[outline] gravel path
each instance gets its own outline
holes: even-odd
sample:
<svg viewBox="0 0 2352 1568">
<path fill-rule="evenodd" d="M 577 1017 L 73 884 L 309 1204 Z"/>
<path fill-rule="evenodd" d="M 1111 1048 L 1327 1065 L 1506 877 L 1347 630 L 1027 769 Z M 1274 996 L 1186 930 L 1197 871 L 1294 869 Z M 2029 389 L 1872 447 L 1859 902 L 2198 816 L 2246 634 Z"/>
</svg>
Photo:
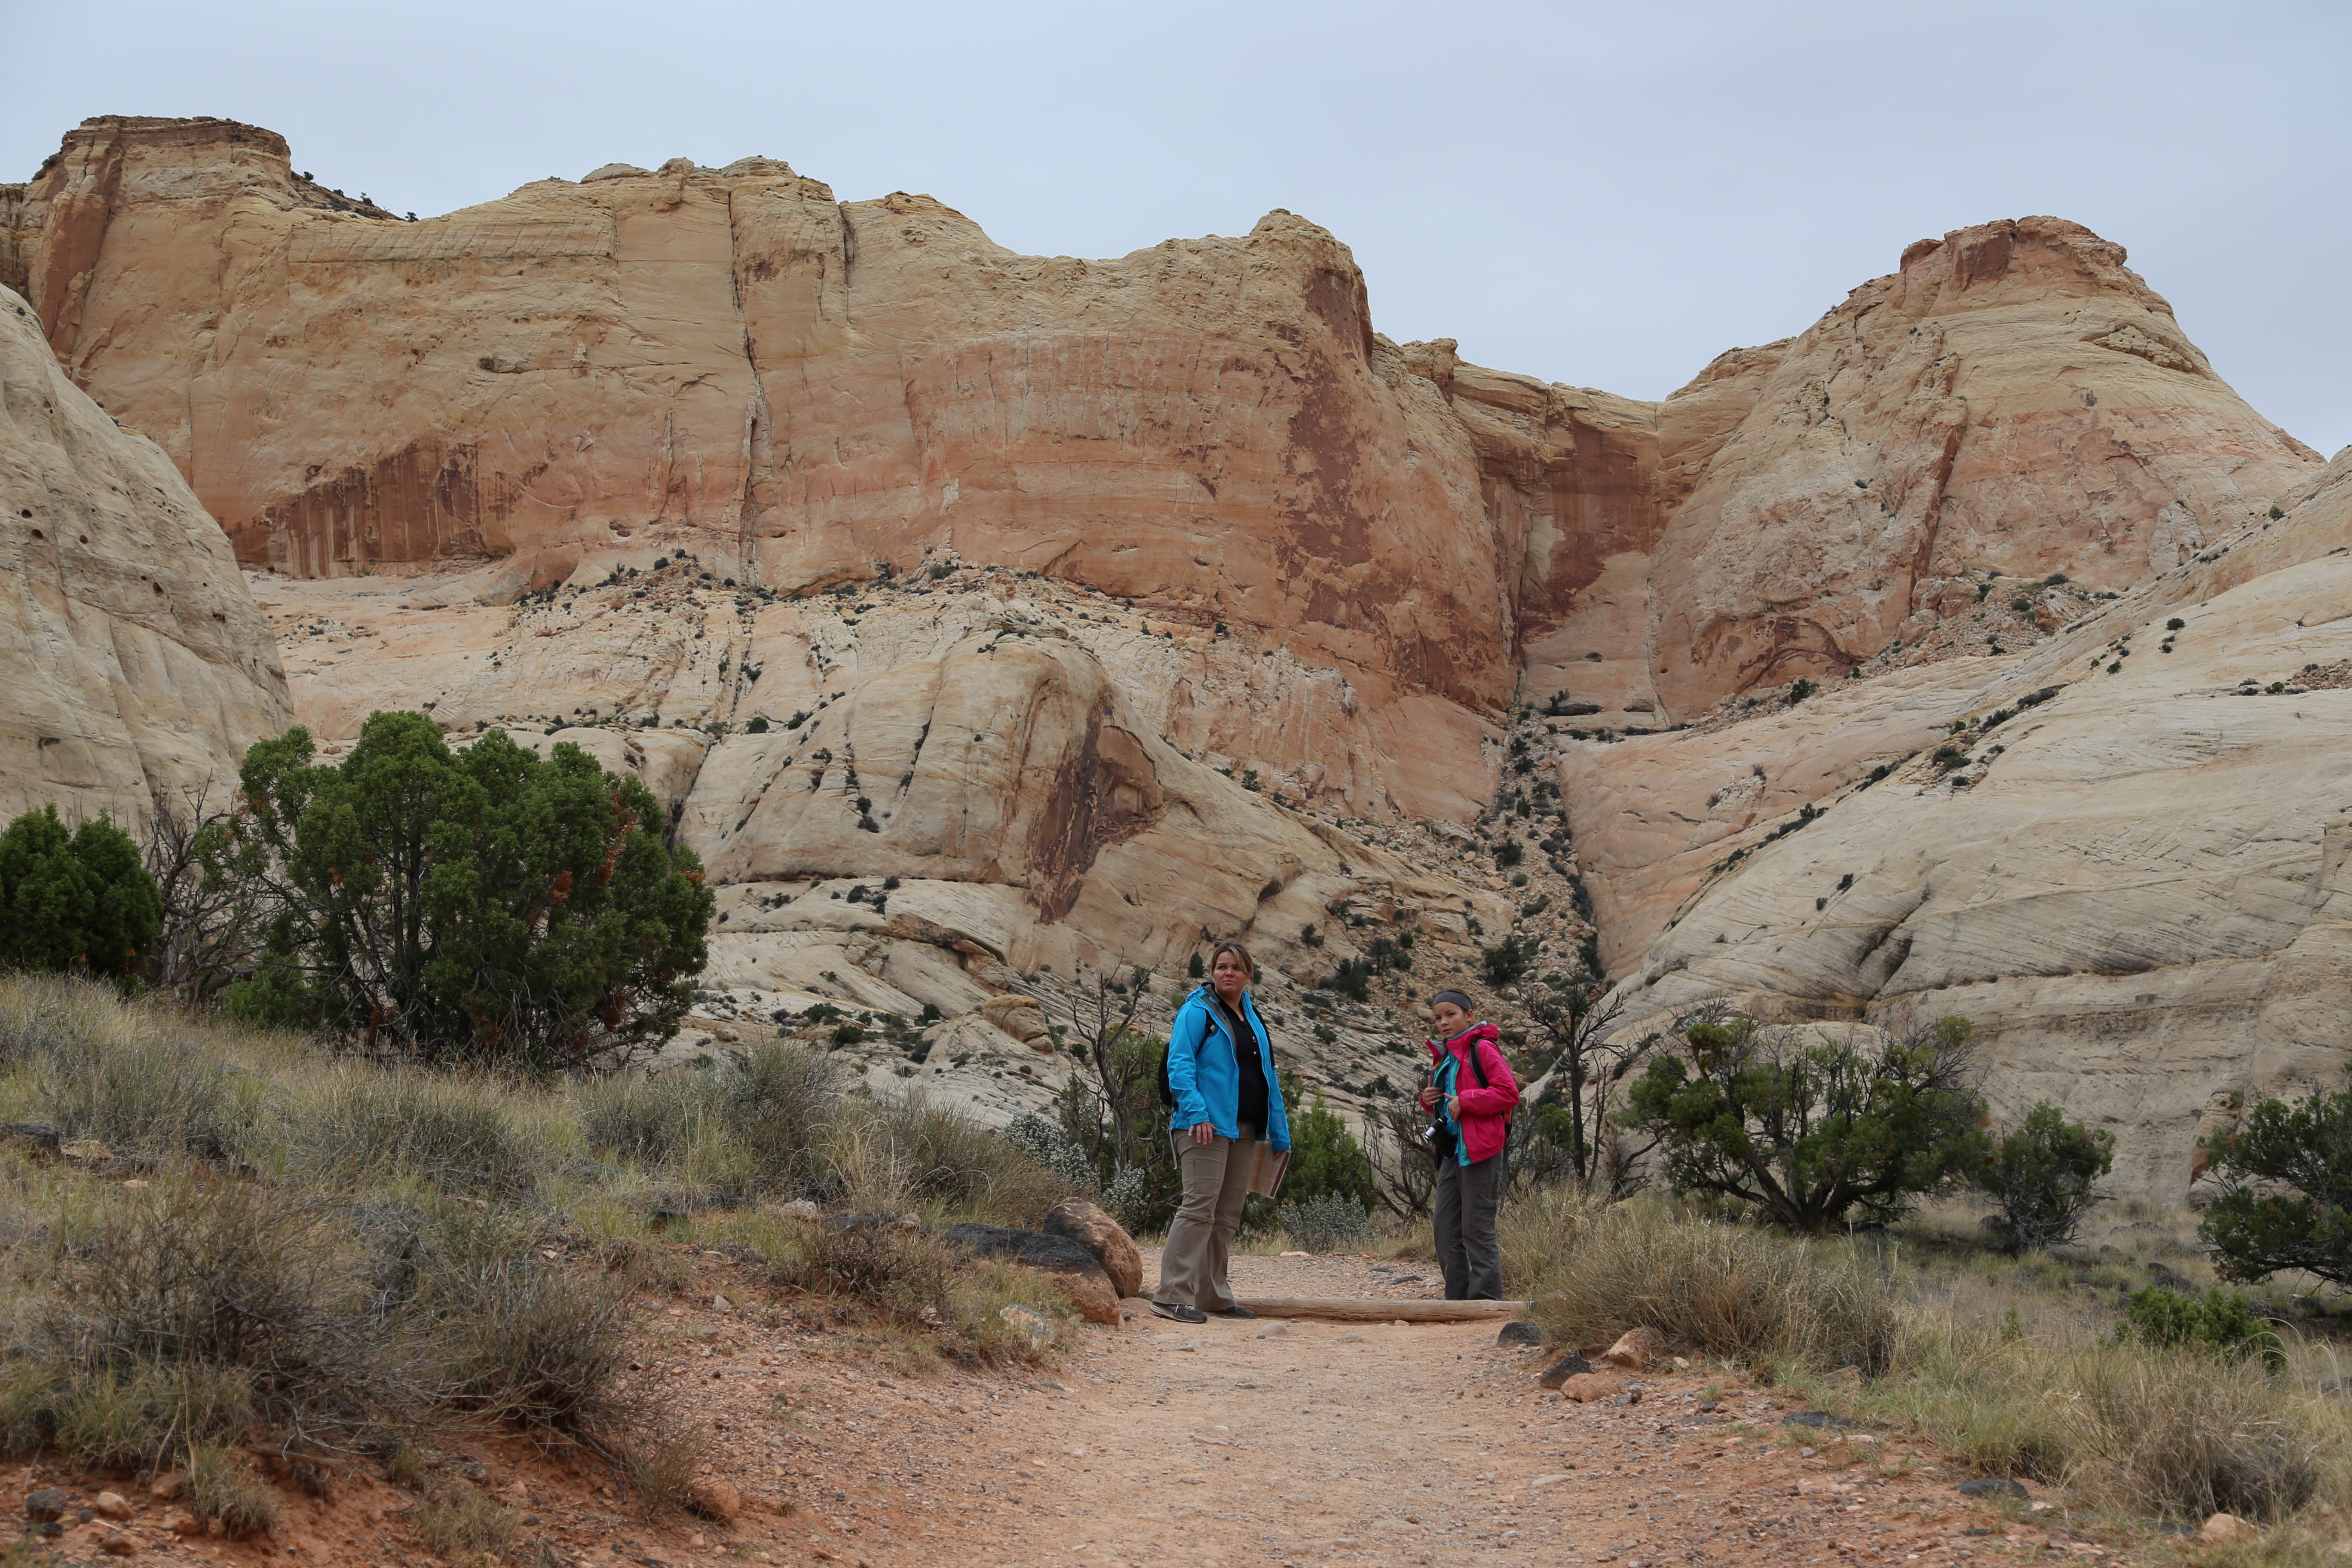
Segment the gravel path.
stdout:
<svg viewBox="0 0 2352 1568">
<path fill-rule="evenodd" d="M 1139 1311 L 1122 1328 L 1088 1326 L 1055 1373 L 893 1375 L 872 1337 L 728 1305 L 736 1264 L 706 1252 L 691 1293 L 655 1315 L 642 1342 L 646 1376 L 677 1381 L 688 1416 L 712 1438 L 707 1474 L 738 1488 L 743 1507 L 731 1526 L 685 1518 L 649 1522 L 597 1472 L 509 1439 L 471 1453 L 476 1482 L 520 1518 L 520 1538 L 503 1560 L 547 1568 L 714 1568 L 749 1563 L 878 1568 L 1364 1568 L 1734 1565 L 1998 1563 L 2059 1554 L 2098 1563 L 2134 1561 L 2063 1527 L 2057 1515 L 1963 1500 L 1938 1458 L 1889 1434 L 1825 1434 L 1783 1424 L 1797 1408 L 1770 1392 L 1685 1372 L 1631 1381 L 1628 1403 L 1572 1404 L 1538 1388 L 1543 1354 L 1499 1346 L 1495 1323 L 1407 1325 L 1271 1321 L 1181 1326 Z M 243 1542 L 174 1539 L 142 1497 L 135 1558 L 205 1568 L 353 1568 L 415 1560 L 410 1496 L 357 1478 L 293 1509 L 275 1537 Z M 1246 1258 L 1234 1263 L 1243 1295 L 1354 1296 L 1434 1294 L 1422 1269 L 1356 1258 Z M 88 1488 L 87 1479 L 14 1466 L 0 1480 L 0 1507 L 21 1519 L 25 1491 L 42 1484 Z M 68 1526 L 58 1556 L 71 1565 L 103 1563 L 104 1521 Z"/>
</svg>

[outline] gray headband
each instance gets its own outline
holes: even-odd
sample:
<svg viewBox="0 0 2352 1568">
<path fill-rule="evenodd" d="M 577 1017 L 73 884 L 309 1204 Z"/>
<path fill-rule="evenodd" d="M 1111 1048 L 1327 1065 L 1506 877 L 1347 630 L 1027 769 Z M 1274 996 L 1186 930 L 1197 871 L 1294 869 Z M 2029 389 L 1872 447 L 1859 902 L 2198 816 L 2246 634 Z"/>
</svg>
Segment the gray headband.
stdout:
<svg viewBox="0 0 2352 1568">
<path fill-rule="evenodd" d="M 1460 1007 L 1465 1014 L 1475 1011 L 1470 998 L 1459 991 L 1448 989 L 1436 992 L 1430 1001 L 1433 1007 L 1441 1003 L 1451 1002 Z"/>
</svg>

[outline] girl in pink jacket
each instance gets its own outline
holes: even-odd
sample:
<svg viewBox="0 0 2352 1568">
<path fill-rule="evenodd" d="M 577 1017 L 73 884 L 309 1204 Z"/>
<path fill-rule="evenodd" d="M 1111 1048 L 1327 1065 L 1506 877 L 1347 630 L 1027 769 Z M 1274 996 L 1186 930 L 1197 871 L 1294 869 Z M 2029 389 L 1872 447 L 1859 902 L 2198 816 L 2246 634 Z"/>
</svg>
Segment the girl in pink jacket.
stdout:
<svg viewBox="0 0 2352 1568">
<path fill-rule="evenodd" d="M 1502 1273 L 1496 1219 L 1503 1183 L 1509 1114 L 1520 1100 L 1518 1086 L 1499 1045 L 1499 1032 L 1492 1023 L 1474 1023 L 1470 1000 L 1463 992 L 1444 989 L 1433 997 L 1433 1017 L 1439 1037 L 1425 1042 L 1433 1062 L 1429 1084 L 1422 1089 L 1418 1102 L 1433 1115 L 1431 1135 L 1438 1163 L 1434 1205 L 1435 1243 L 1447 1300 L 1502 1300 Z"/>
</svg>

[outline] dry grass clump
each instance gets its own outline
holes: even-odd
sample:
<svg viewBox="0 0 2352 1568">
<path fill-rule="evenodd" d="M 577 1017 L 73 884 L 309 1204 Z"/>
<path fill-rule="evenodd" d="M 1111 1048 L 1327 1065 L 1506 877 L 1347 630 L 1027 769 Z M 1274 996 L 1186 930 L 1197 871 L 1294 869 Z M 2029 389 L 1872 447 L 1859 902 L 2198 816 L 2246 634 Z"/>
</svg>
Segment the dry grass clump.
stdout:
<svg viewBox="0 0 2352 1568">
<path fill-rule="evenodd" d="M 244 1458 L 225 1442 L 198 1443 L 188 1449 L 188 1510 L 198 1519 L 217 1521 L 230 1537 L 242 1537 L 268 1530 L 278 1521 L 278 1509 L 276 1489 L 257 1476 Z"/>
<path fill-rule="evenodd" d="M 277 1140 L 288 1167 L 315 1183 L 345 1186 L 415 1184 L 427 1190 L 452 1191 L 485 1198 L 525 1198 L 555 1158 L 563 1140 L 528 1094 L 481 1074 L 336 1063 L 293 1085 L 278 1121 Z"/>
<path fill-rule="evenodd" d="M 2236 1362 L 2196 1349 L 2163 1349 L 2116 1341 L 2114 1313 L 2093 1302 L 2037 1289 L 2028 1270 L 2010 1280 L 1968 1268 L 1950 1278 L 1925 1269 L 1913 1276 L 1897 1355 L 1884 1377 L 1859 1396 L 1864 1408 L 1915 1426 L 1977 1470 L 2063 1485 L 2084 1503 L 2122 1512 L 2192 1524 L 2218 1510 L 2273 1523 L 2316 1506 L 2352 1508 L 2352 1416 L 2338 1392 L 2344 1370 L 2332 1348 L 2288 1338 L 2284 1370 L 2271 1373 L 2258 1357 Z"/>
<path fill-rule="evenodd" d="M 122 1390 L 149 1390 L 143 1407 L 156 1411 L 226 1407 L 228 1387 L 239 1386 L 252 1415 L 284 1434 L 289 1445 L 346 1450 L 377 1427 L 411 1421 L 429 1394 L 429 1381 L 403 1323 L 380 1314 L 355 1238 L 327 1203 L 245 1182 L 182 1172 L 165 1175 L 146 1191 L 110 1189 L 85 1229 L 59 1232 L 58 1295 L 44 1327 L 56 1353 L 83 1374 L 76 1383 L 84 1398 L 110 1380 Z M 163 1456 L 152 1447 L 140 1456 L 151 1465 Z"/>
<path fill-rule="evenodd" d="M 912 1223 L 884 1215 L 835 1215 L 819 1222 L 794 1222 L 769 1229 L 760 1238 L 778 1285 L 831 1301 L 839 1316 L 877 1321 L 905 1370 L 918 1372 L 940 1357 L 966 1365 L 1049 1364 L 1073 1320 L 1066 1300 L 1033 1270 L 999 1262 L 973 1263 Z M 1042 1319 L 1055 1339 L 1041 1344 L 1025 1324 Z"/>
<path fill-rule="evenodd" d="M 225 1160 L 236 1156 L 260 1113 L 263 1088 L 256 1076 L 229 1061 L 212 1040 L 145 1009 L 125 1005 L 110 989 L 62 975 L 19 974 L 0 977 L 0 1066 L 14 1080 L 0 1103 L 15 1102 L 15 1115 L 54 1124 L 67 1139 L 97 1139 L 116 1152 Z"/>
<path fill-rule="evenodd" d="M 520 1526 L 516 1514 L 471 1488 L 453 1488 L 444 1495 L 429 1498 L 409 1512 L 405 1521 L 412 1531 L 438 1555 L 457 1563 L 475 1563 L 503 1552 L 513 1541 Z"/>
<path fill-rule="evenodd" d="M 919 1089 L 845 1100 L 827 1126 L 818 1151 L 824 1175 L 815 1194 L 821 1200 L 858 1212 L 922 1213 L 936 1218 L 950 1214 L 992 1224 L 1033 1227 L 1053 1205 L 1074 1191 L 1072 1184 L 1030 1154 L 982 1125 L 960 1109 L 934 1100 Z"/>
<path fill-rule="evenodd" d="M 60 1450 L 75 1463 L 139 1471 L 192 1465 L 194 1507 L 239 1533 L 267 1525 L 273 1493 L 241 1458 L 257 1445 L 296 1460 L 375 1455 L 415 1474 L 429 1500 L 413 1522 L 445 1554 L 497 1555 L 503 1515 L 436 1495 L 419 1459 L 455 1435 L 490 1424 L 563 1436 L 603 1456 L 656 1509 L 686 1502 L 704 1442 L 668 1403 L 670 1384 L 627 1373 L 636 1294 L 647 1282 L 681 1284 L 692 1263 L 668 1242 L 750 1243 L 766 1249 L 777 1279 L 878 1339 L 901 1365 L 1041 1363 L 1071 1321 L 1055 1290 L 1027 1270 L 966 1262 L 923 1230 L 961 1218 L 1033 1225 L 1069 1184 L 959 1110 L 901 1089 L 874 1094 L 819 1053 L 779 1041 L 689 1072 L 563 1084 L 370 1063 L 284 1038 L 192 1023 L 83 981 L 0 974 L 0 1120 L 40 1120 L 149 1161 L 128 1185 L 93 1179 L 87 1167 L 0 1149 L 0 1455 Z M 874 1223 L 810 1226 L 757 1201 L 800 1196 L 870 1212 Z M 625 1270 L 578 1269 L 541 1256 L 552 1237 L 588 1242 Z"/>
<path fill-rule="evenodd" d="M 1899 1325 L 1895 1285 L 1879 1261 L 1850 1243 L 1795 1240 L 1753 1226 L 1722 1222 L 1650 1199 L 1606 1206 L 1564 1187 L 1518 1205 L 1505 1239 L 1507 1266 L 1535 1296 L 1534 1318 L 1559 1342 L 1572 1343 L 1603 1342 L 1633 1327 L 1646 1327 L 1702 1353 L 1754 1364 L 1784 1363 L 1826 1369 L 1853 1366 L 1875 1374 L 1894 1355 Z"/>
<path fill-rule="evenodd" d="M 632 1292 L 625 1281 L 562 1274 L 536 1258 L 503 1258 L 473 1261 L 437 1279 L 425 1303 L 442 1319 L 438 1337 L 449 1375 L 449 1400 L 457 1406 L 529 1429 L 582 1433 L 616 1426 L 623 1413 L 615 1391 L 626 1364 Z"/>
</svg>

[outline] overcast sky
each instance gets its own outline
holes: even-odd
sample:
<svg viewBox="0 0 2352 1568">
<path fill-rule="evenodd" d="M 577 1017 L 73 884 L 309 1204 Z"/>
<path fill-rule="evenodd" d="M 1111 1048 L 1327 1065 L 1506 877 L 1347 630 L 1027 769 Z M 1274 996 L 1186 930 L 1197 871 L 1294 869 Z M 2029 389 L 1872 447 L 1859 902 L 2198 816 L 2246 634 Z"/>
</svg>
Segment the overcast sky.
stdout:
<svg viewBox="0 0 2352 1568">
<path fill-rule="evenodd" d="M 1376 326 L 1398 341 L 1451 335 L 1475 362 L 1642 397 L 1664 396 L 1724 349 L 1797 333 L 1918 237 L 1994 218 L 2054 213 L 2119 241 L 2226 378 L 2263 413 L 2328 454 L 2352 439 L 2352 289 L 2347 289 L 2352 5 L 2109 3 L 1505 5 L 1207 3 L 1181 5 L 668 4 L 193 5 L 132 0 L 89 7 L 0 0 L 12 69 L 0 105 L 0 179 L 26 178 L 72 124 L 93 113 L 225 116 L 276 129 L 322 183 L 426 216 L 486 200 L 550 174 L 575 178 L 603 163 L 777 156 L 852 200 L 901 189 L 935 195 L 1023 252 L 1118 256 L 1174 235 L 1241 234 L 1276 205 L 1312 217 L 1348 242 L 1367 275 Z"/>
</svg>

